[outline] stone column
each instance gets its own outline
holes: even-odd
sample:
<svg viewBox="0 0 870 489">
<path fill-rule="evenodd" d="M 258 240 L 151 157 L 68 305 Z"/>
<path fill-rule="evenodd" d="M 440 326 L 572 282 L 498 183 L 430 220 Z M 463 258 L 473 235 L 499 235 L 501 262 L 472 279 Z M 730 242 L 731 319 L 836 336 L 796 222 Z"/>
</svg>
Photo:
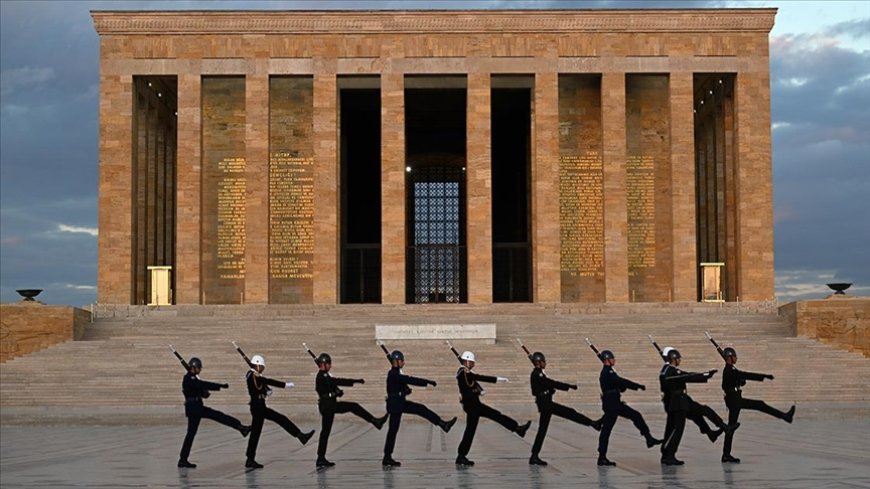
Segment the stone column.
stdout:
<svg viewBox="0 0 870 489">
<path fill-rule="evenodd" d="M 313 302 L 317 304 L 335 304 L 338 300 L 338 284 L 340 243 L 338 230 L 340 194 L 337 155 L 337 90 L 335 68 L 335 59 L 330 63 L 316 62 L 313 91 L 314 103 L 313 124 L 315 181 L 314 182 L 314 237 Z"/>
<path fill-rule="evenodd" d="M 200 304 L 202 300 L 200 279 L 201 267 L 201 171 L 201 76 L 197 68 L 196 72 L 180 74 L 178 79 L 177 155 L 176 210 L 176 259 L 174 299 L 176 304 Z"/>
<path fill-rule="evenodd" d="M 774 299 L 773 220 L 770 111 L 769 72 L 738 72 L 736 83 L 737 171 L 737 200 L 738 204 L 737 231 L 739 289 L 738 294 L 741 301 L 765 301 Z"/>
<path fill-rule="evenodd" d="M 132 299 L 133 280 L 132 267 L 132 188 L 132 150 L 133 80 L 131 75 L 110 74 L 104 65 L 100 79 L 100 107 L 99 184 L 98 289 L 97 302 L 111 304 L 130 304 Z"/>
<path fill-rule="evenodd" d="M 671 72 L 669 82 L 670 94 L 671 180 L 672 264 L 673 270 L 672 275 L 671 301 L 697 301 L 697 283 L 698 269 L 696 253 L 695 171 L 693 96 L 693 72 Z"/>
<path fill-rule="evenodd" d="M 251 60 L 245 82 L 245 186 L 246 191 L 245 250 L 245 271 L 244 304 L 267 304 L 269 299 L 269 142 L 268 134 L 269 124 L 269 87 L 268 64 L 266 59 Z"/>
<path fill-rule="evenodd" d="M 535 74 L 534 108 L 532 184 L 532 217 L 533 301 L 537 303 L 557 302 L 561 300 L 560 254 L 561 244 L 560 236 L 559 165 L 558 75 L 555 71 Z"/>
<path fill-rule="evenodd" d="M 492 303 L 492 216 L 491 127 L 491 75 L 487 73 L 469 73 L 467 80 L 467 158 L 466 169 L 467 191 L 467 231 L 468 303 Z"/>
<path fill-rule="evenodd" d="M 382 278 L 382 303 L 387 304 L 405 303 L 405 255 L 406 251 L 405 220 L 405 129 L 404 106 L 404 73 L 384 72 L 381 79 L 381 101 L 382 147 L 381 156 L 382 211 L 381 262 Z"/>
<path fill-rule="evenodd" d="M 610 72 L 602 74 L 601 91 L 602 104 L 603 152 L 604 206 L 605 302 L 629 302 L 628 281 L 628 242 L 626 168 L 627 151 L 626 145 L 625 72 Z"/>
</svg>

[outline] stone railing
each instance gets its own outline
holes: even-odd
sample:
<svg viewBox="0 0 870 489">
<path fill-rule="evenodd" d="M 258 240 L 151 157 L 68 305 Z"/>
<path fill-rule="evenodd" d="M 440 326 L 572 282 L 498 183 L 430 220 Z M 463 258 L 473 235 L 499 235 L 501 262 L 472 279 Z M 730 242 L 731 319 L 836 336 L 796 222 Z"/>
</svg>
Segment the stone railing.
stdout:
<svg viewBox="0 0 870 489">
<path fill-rule="evenodd" d="M 798 301 L 786 304 L 779 308 L 779 314 L 786 318 L 796 335 L 819 340 L 850 351 L 860 352 L 866 357 L 870 357 L 870 298 L 834 297 L 821 300 Z"/>
<path fill-rule="evenodd" d="M 59 343 L 82 338 L 86 325 L 90 320 L 90 312 L 70 306 L 50 306 L 35 302 L 0 305 L 0 364 L 13 358 L 35 352 Z"/>
</svg>

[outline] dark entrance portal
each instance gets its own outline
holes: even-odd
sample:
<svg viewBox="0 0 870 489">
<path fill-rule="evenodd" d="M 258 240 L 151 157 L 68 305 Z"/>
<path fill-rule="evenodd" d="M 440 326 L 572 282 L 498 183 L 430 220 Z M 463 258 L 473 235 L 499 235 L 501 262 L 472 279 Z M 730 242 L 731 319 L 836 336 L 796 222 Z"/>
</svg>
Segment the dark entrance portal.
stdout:
<svg viewBox="0 0 870 489">
<path fill-rule="evenodd" d="M 461 303 L 467 301 L 466 198 L 465 164 L 466 158 L 466 89 L 406 89 L 406 214 L 407 218 L 406 283 L 406 303 Z"/>
</svg>

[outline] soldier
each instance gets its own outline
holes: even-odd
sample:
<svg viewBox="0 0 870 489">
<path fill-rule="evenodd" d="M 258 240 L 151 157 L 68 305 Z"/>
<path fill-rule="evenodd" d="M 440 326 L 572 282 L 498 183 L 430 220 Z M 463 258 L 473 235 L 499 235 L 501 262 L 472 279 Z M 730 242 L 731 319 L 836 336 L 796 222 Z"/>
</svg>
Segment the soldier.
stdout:
<svg viewBox="0 0 870 489">
<path fill-rule="evenodd" d="M 426 406 L 406 399 L 411 392 L 409 385 L 425 386 L 430 385 L 434 387 L 437 383 L 431 380 L 404 375 L 401 370 L 405 363 L 402 351 L 395 350 L 389 354 L 392 367 L 387 376 L 387 396 L 386 401 L 389 418 L 389 427 L 384 448 L 384 457 L 382 463 L 383 467 L 396 467 L 401 466 L 400 462 L 393 460 L 392 453 L 394 449 L 396 436 L 400 426 L 402 413 L 415 414 L 424 418 L 434 425 L 438 425 L 445 433 L 449 431 L 457 420 L 456 416 L 447 422 Z"/>
<path fill-rule="evenodd" d="M 387 419 L 387 414 L 380 418 L 376 418 L 359 404 L 337 400 L 344 395 L 339 386 L 352 386 L 357 383 L 364 384 L 365 379 L 349 379 L 333 377 L 330 373 L 332 363 L 331 356 L 326 353 L 321 353 L 316 360 L 319 369 L 316 379 L 316 390 L 318 394 L 318 408 L 322 418 L 322 426 L 318 445 L 316 467 L 321 468 L 333 467 L 334 463 L 326 459 L 326 455 L 328 440 L 334 420 L 335 414 L 350 412 L 372 424 L 376 429 L 380 430 Z"/>
<path fill-rule="evenodd" d="M 458 369 L 456 377 L 461 397 L 460 401 L 467 416 L 466 427 L 461 442 L 458 447 L 458 454 L 455 464 L 461 466 L 473 466 L 474 462 L 468 459 L 467 455 L 470 450 L 480 417 L 488 418 L 500 424 L 508 430 L 524 437 L 532 421 L 527 421 L 524 425 L 520 426 L 517 421 L 482 403 L 480 398 L 485 392 L 478 382 L 503 383 L 510 381 L 504 377 L 495 377 L 475 374 L 471 371 L 475 365 L 475 357 L 473 352 L 466 351 L 459 357 L 463 366 Z"/>
<path fill-rule="evenodd" d="M 739 427 L 739 423 L 732 426 L 726 425 L 718 415 L 709 407 L 696 402 L 687 394 L 686 383 L 705 383 L 716 373 L 716 369 L 701 373 L 684 372 L 678 368 L 681 362 L 681 353 L 674 348 L 668 347 L 663 350 L 669 362 L 663 369 L 660 378 L 665 395 L 666 410 L 668 418 L 661 461 L 662 465 L 684 465 L 683 461 L 676 459 L 675 455 L 678 449 L 685 426 L 685 422 L 688 416 L 706 416 L 718 426 L 725 433 L 732 432 Z"/>
<path fill-rule="evenodd" d="M 615 355 L 609 350 L 604 350 L 598 355 L 604 366 L 599 377 L 599 381 L 602 393 L 602 406 L 604 414 L 601 431 L 599 437 L 598 457 L 597 466 L 612 466 L 617 465 L 606 458 L 610 434 L 617 420 L 621 416 L 631 420 L 646 441 L 646 446 L 650 448 L 663 442 L 651 435 L 650 430 L 640 413 L 628 406 L 625 402 L 621 401 L 621 393 L 628 389 L 637 390 L 645 390 L 645 386 L 621 377 L 612 369 L 615 364 Z"/>
<path fill-rule="evenodd" d="M 196 357 L 192 357 L 188 363 L 189 369 L 183 379 L 182 388 L 185 399 L 185 414 L 188 419 L 187 432 L 181 450 L 177 467 L 182 468 L 195 468 L 196 464 L 189 462 L 188 458 L 201 418 L 211 419 L 237 430 L 246 438 L 251 430 L 250 426 L 242 425 L 238 419 L 203 405 L 203 399 L 209 397 L 211 391 L 217 391 L 228 388 L 229 384 L 219 384 L 202 380 L 198 376 L 202 369 L 202 361 Z"/>
<path fill-rule="evenodd" d="M 555 415 L 586 426 L 590 426 L 597 431 L 600 431 L 602 423 L 601 419 L 594 421 L 573 409 L 553 402 L 553 396 L 556 390 L 568 391 L 570 389 L 577 390 L 577 385 L 564 383 L 548 378 L 544 370 L 547 364 L 544 354 L 540 352 L 534 352 L 530 358 L 535 367 L 530 376 L 531 390 L 538 408 L 540 415 L 538 432 L 531 450 L 530 465 L 546 466 L 547 462 L 540 459 L 539 455 L 552 416 Z"/>
<path fill-rule="evenodd" d="M 251 434 L 246 452 L 246 458 L 245 468 L 257 469 L 264 468 L 255 459 L 258 444 L 265 418 L 278 424 L 292 436 L 296 438 L 304 445 L 314 435 L 314 429 L 307 433 L 302 433 L 300 429 L 285 416 L 271 409 L 266 406 L 266 399 L 271 393 L 271 386 L 290 389 L 296 385 L 291 382 L 284 382 L 268 378 L 262 375 L 265 368 L 265 361 L 262 355 L 253 355 L 251 359 L 252 368 L 246 373 L 246 379 L 250 400 L 250 410 L 252 415 Z"/>
<path fill-rule="evenodd" d="M 742 397 L 742 388 L 748 380 L 761 382 L 765 379 L 774 380 L 774 375 L 741 371 L 736 367 L 737 359 L 736 349 L 727 346 L 721 351 L 726 364 L 723 371 L 722 388 L 725 393 L 725 401 L 729 411 L 729 424 L 733 425 L 737 423 L 741 409 L 748 409 L 760 411 L 787 422 L 792 423 L 796 407 L 792 405 L 788 412 L 780 411 L 759 400 L 747 399 Z M 741 459 L 731 456 L 731 452 L 733 436 L 733 432 L 726 434 L 723 448 L 722 463 L 739 463 Z"/>
</svg>

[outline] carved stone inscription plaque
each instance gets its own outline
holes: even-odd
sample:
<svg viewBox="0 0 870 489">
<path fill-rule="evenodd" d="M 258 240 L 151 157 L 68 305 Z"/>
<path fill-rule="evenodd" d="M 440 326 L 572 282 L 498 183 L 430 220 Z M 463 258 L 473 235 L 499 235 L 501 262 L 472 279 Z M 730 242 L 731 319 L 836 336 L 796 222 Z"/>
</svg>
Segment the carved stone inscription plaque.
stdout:
<svg viewBox="0 0 870 489">
<path fill-rule="evenodd" d="M 246 210 L 245 197 L 245 158 L 223 158 L 218 164 L 217 197 L 217 256 L 216 265 L 220 279 L 243 279 L 245 272 L 245 214 Z"/>
<path fill-rule="evenodd" d="M 313 158 L 294 157 L 287 153 L 271 153 L 270 159 L 270 276 L 274 279 L 311 279 L 313 275 L 312 264 L 314 247 L 313 222 L 314 203 L 313 194 Z"/>
<path fill-rule="evenodd" d="M 603 220 L 603 171 L 601 155 L 595 151 L 588 151 L 582 155 L 560 155 L 560 205 L 561 271 L 571 276 L 590 277 L 604 277 Z"/>
<path fill-rule="evenodd" d="M 628 157 L 626 170 L 628 229 L 628 250 L 629 276 L 635 275 L 639 269 L 655 267 L 656 261 L 655 244 L 656 240 L 655 217 L 655 170 L 654 159 L 650 156 L 637 155 Z"/>
</svg>

